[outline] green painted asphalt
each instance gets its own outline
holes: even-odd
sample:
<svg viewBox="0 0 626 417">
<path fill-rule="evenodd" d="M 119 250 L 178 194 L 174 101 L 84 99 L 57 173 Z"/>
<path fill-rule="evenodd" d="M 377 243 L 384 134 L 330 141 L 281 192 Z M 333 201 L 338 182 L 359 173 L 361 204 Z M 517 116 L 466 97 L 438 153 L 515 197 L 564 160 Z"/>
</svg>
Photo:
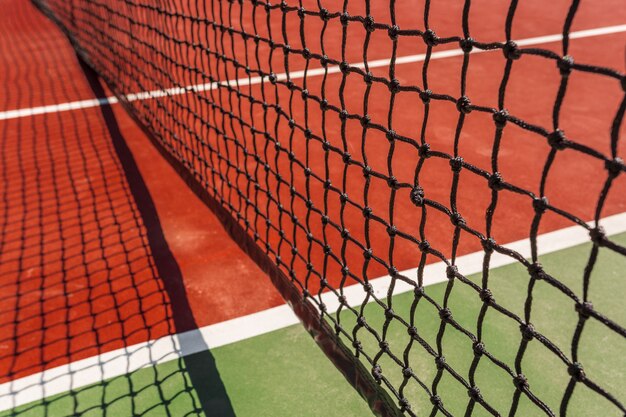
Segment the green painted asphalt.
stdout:
<svg viewBox="0 0 626 417">
<path fill-rule="evenodd" d="M 328 361 L 302 327 L 297 325 L 119 377 L 4 412 L 0 416 L 38 417 L 85 416 L 183 416 L 200 415 L 226 417 L 337 416 L 371 416 L 366 404 Z M 594 320 L 588 320 L 580 341 L 579 358 L 589 378 L 598 382 L 622 401 L 626 401 L 626 340 Z M 572 337 L 577 320 L 573 302 L 560 291 L 541 280 L 534 286 L 531 319 L 538 331 L 551 339 L 570 358 Z M 626 325 L 625 292 L 626 259 L 603 248 L 591 278 L 590 297 L 595 309 L 622 325 Z M 522 362 L 522 370 L 529 381 L 531 390 L 558 414 L 562 394 L 569 379 L 565 365 L 550 351 L 534 339 L 529 345 Z M 490 308 L 485 317 L 482 335 L 486 349 L 513 369 L 521 337 L 518 323 Z M 518 264 L 490 270 L 490 285 L 497 303 L 522 317 L 528 289 L 528 272 Z M 582 245 L 541 257 L 544 269 L 560 280 L 580 296 L 582 291 L 582 276 L 590 251 L 590 245 Z M 485 399 L 504 415 L 508 415 L 514 388 L 509 375 L 483 356 L 476 370 L 475 381 Z M 448 302 L 454 318 L 460 325 L 476 334 L 478 313 L 482 305 L 474 290 L 456 280 Z M 471 343 L 467 336 L 447 325 L 441 341 L 447 363 L 466 379 L 474 356 Z M 617 408 L 581 384 L 576 385 L 567 416 L 621 416 Z M 466 389 L 445 372 L 438 386 L 438 393 L 447 409 L 454 415 L 463 415 L 468 401 Z M 436 346 L 440 320 L 436 309 L 422 298 L 414 312 L 415 322 L 420 335 L 432 346 Z M 414 343 L 408 354 L 411 369 L 430 387 L 437 371 L 433 359 L 420 345 Z M 404 393 L 419 415 L 429 415 L 432 407 L 427 392 L 414 382 L 409 382 Z M 404 352 L 409 340 L 405 327 L 392 323 L 386 332 L 392 352 Z M 394 297 L 393 308 L 397 315 L 408 317 L 414 299 L 412 292 Z M 364 309 L 368 324 L 380 329 L 385 318 L 382 309 L 374 303 Z M 383 356 L 381 363 L 384 372 L 396 385 L 402 381 L 401 369 Z M 529 417 L 544 415 L 523 396 L 517 416 Z M 446 283 L 427 287 L 427 295 L 441 305 L 446 290 Z M 376 340 L 362 329 L 357 333 L 367 349 L 378 350 Z M 352 330 L 354 319 L 344 312 L 340 317 L 343 327 Z M 611 237 L 621 245 L 626 245 L 626 234 Z M 489 415 L 477 405 L 472 416 Z M 480 275 L 470 278 L 480 284 Z"/>
</svg>

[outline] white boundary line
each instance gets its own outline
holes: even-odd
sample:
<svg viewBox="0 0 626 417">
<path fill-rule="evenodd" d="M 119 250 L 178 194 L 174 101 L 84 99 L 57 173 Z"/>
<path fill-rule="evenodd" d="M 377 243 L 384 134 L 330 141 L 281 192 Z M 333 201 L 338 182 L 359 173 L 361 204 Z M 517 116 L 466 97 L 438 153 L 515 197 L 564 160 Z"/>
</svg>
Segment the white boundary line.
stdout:
<svg viewBox="0 0 626 417">
<path fill-rule="evenodd" d="M 129 373 L 139 369 L 154 366 L 175 359 L 203 351 L 207 348 L 212 349 L 276 330 L 298 323 L 298 319 L 287 304 L 195 330 L 137 344 L 50 369 L 0 385 L 0 411 L 4 411 L 21 405 Z M 572 247 L 589 241 L 588 231 L 579 225 L 539 235 L 537 241 L 540 255 Z M 466 276 L 481 272 L 484 252 L 480 251 L 458 257 L 456 263 L 460 272 Z M 626 212 L 601 219 L 600 224 L 609 236 L 626 231 Z M 425 266 L 424 285 L 430 285 L 446 281 L 446 263 L 439 262 Z M 360 305 L 363 299 L 363 287 L 357 284 L 346 287 L 344 293 L 350 305 Z M 390 276 L 385 276 L 370 281 L 377 297 L 385 297 L 389 288 Z M 524 239 L 504 245 L 526 257 L 530 257 L 530 239 Z M 517 263 L 513 258 L 494 252 L 491 259 L 491 268 Z M 321 298 L 331 311 L 339 306 L 333 293 L 324 293 Z M 393 295 L 413 290 L 412 286 L 397 280 Z M 414 277 L 418 269 L 414 268 L 400 273 L 405 276 Z"/>
<path fill-rule="evenodd" d="M 155 90 L 128 94 L 124 97 L 129 101 L 145 100 L 185 94 L 189 92 L 200 92 L 212 90 L 219 86 L 238 86 L 242 87 L 259 84 L 265 81 L 265 77 L 242 78 L 225 82 L 218 82 L 178 87 L 161 90 Z M 112 95 L 111 97 L 78 101 L 45 106 L 9 110 L 0 112 L 0 120 L 5 120 L 44 114 L 96 107 L 108 104 L 118 103 L 118 99 Z M 626 32 L 626 24 L 571 32 L 569 38 L 576 39 Z M 520 47 L 560 41 L 562 37 L 561 33 L 544 36 L 515 40 Z M 341 73 L 339 66 L 328 66 L 330 67 L 309 69 L 306 73 L 307 78 L 327 74 Z M 440 59 L 458 56 L 462 56 L 464 52 L 460 49 L 452 49 L 431 53 L 431 59 Z M 417 54 L 397 58 L 395 64 L 399 65 L 424 61 L 427 54 Z M 278 80 L 297 79 L 305 78 L 305 71 L 294 71 L 288 73 L 281 73 L 276 75 Z M 380 59 L 367 62 L 369 68 L 375 68 L 384 67 L 390 65 L 390 59 Z M 365 69 L 365 62 L 350 64 L 355 68 Z M 492 50 L 473 49 L 472 53 L 492 52 Z"/>
</svg>

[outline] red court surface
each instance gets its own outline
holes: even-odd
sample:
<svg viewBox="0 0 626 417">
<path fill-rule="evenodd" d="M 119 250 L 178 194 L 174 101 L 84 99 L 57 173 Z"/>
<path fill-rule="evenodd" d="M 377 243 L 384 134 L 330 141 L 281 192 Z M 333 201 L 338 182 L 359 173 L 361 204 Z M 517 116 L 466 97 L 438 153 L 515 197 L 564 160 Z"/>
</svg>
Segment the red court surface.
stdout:
<svg viewBox="0 0 626 417">
<path fill-rule="evenodd" d="M 0 312 L 0 383 L 59 365 L 143 341 L 248 314 L 280 304 L 282 300 L 269 281 L 227 236 L 221 225 L 162 158 L 120 106 L 113 106 L 108 112 L 95 108 L 0 121 L 0 198 L 0 291 L 4 296 Z M 8 3 L 0 16 L 0 52 L 3 92 L 1 110 L 68 102 L 95 97 L 71 47 L 57 27 L 28 2 L 16 0 Z M 115 116 L 114 125 L 104 117 Z"/>
<path fill-rule="evenodd" d="M 0 310 L 0 327 L 8 329 L 0 338 L 0 374 L 3 382 L 109 350 L 266 309 L 282 302 L 269 281 L 230 239 L 215 217 L 193 194 L 119 105 L 114 105 L 0 121 L 2 146 L 0 290 L 8 295 Z M 94 77 L 84 72 L 62 32 L 28 2 L 12 0 L 0 18 L 3 90 L 7 92 L 0 111 L 94 98 Z M 346 207 L 341 222 L 359 242 L 365 239 L 363 207 L 370 206 L 374 214 L 387 212 L 392 198 L 396 203 L 394 218 L 383 219 L 405 232 L 417 236 L 422 211 L 411 205 L 407 187 L 392 194 L 385 180 L 372 178 L 368 195 L 376 197 L 364 202 L 362 170 L 353 165 L 347 171 L 337 154 L 326 164 L 327 153 L 312 148 L 300 130 L 293 134 L 285 122 L 276 124 L 275 133 L 289 149 L 325 175 L 339 188 L 332 191 L 327 211 L 339 211 L 342 191 L 357 203 Z M 294 100 L 289 114 L 330 139 L 330 145 L 350 153 L 383 177 L 394 176 L 400 183 L 413 183 L 418 149 L 412 143 L 396 142 L 391 159 L 389 142 L 382 132 L 370 129 L 364 142 L 358 120 L 349 120 L 344 134 L 337 118 L 323 121 L 320 108 L 305 109 L 302 101 Z M 610 158 L 610 128 L 624 95 L 617 80 L 577 72 L 568 85 L 560 127 L 572 138 Z M 602 159 L 582 158 L 575 152 L 558 153 L 545 186 L 551 204 L 584 220 L 592 220 L 606 176 Z M 558 70 L 532 58 L 516 62 L 507 89 L 506 104 L 511 115 L 550 129 L 552 108 L 560 79 Z M 543 166 L 551 149 L 545 141 L 526 130 L 512 125 L 503 131 L 498 159 L 503 180 L 538 195 Z M 400 92 L 391 105 L 389 89 L 373 84 L 367 109 L 372 121 L 413 139 L 424 116 L 418 93 Z M 529 196 L 501 192 L 490 235 L 502 244 L 527 237 L 534 213 Z M 503 66 L 501 52 L 472 54 L 466 93 L 476 105 L 496 107 Z M 474 112 L 466 117 L 457 153 L 475 166 L 490 172 L 495 126 L 489 114 Z M 493 196 L 483 176 L 461 175 L 455 206 L 469 225 L 486 235 L 484 218 Z M 624 33 L 572 40 L 570 52 L 578 60 L 624 71 Z M 515 39 L 552 35 L 569 2 L 524 2 L 515 18 L 530 24 L 516 25 Z M 323 82 L 329 103 L 344 100 L 349 113 L 364 113 L 365 83 L 352 73 L 340 95 L 341 74 L 306 79 L 306 89 L 319 96 Z M 426 135 L 432 150 L 451 154 L 458 116 L 453 103 L 433 102 Z M 372 222 L 370 240 L 374 253 L 387 253 L 391 244 L 396 245 L 392 265 L 400 270 L 417 266 L 421 254 L 415 244 L 397 239 L 392 243 L 383 223 Z M 428 198 L 449 206 L 453 174 L 446 159 L 429 158 L 419 180 Z M 626 21 L 626 11 L 617 0 L 596 8 L 588 2 L 582 4 L 572 31 L 620 24 Z M 431 61 L 429 89 L 458 97 L 462 56 Z M 444 214 L 431 210 L 425 237 L 447 257 L 452 256 L 450 240 L 455 228 Z M 487 21 L 473 37 L 501 39 L 506 9 L 497 1 L 472 9 Z M 363 30 L 355 25 L 345 57 L 350 63 L 390 57 L 390 42 L 373 42 L 366 57 L 362 56 Z M 440 37 L 459 34 L 461 10 L 439 9 L 434 5 L 431 22 Z M 309 36 L 307 48 L 335 57 L 342 56 L 340 40 Z M 419 84 L 423 62 L 396 66 L 394 76 L 402 84 Z M 604 204 L 601 217 L 626 212 L 626 195 L 613 191 Z M 310 199 L 320 203 L 326 200 L 321 181 L 307 186 L 301 174 L 293 179 L 296 189 L 308 189 Z M 271 147 L 265 153 L 273 171 L 290 172 L 290 162 Z M 559 215 L 545 214 L 539 232 L 551 231 L 573 224 Z M 344 256 L 353 261 L 350 270 L 360 271 L 363 262 L 359 246 L 347 245 Z M 399 27 L 423 20 L 407 12 L 424 8 L 408 4 L 407 11 L 397 10 Z M 232 106 L 255 119 L 264 116 L 258 107 L 240 100 Z M 397 55 L 425 53 L 423 42 L 399 44 Z M 479 239 L 462 239 L 456 256 L 481 249 Z M 226 37 L 225 43 L 245 59 L 255 60 L 254 53 Z M 332 247 L 342 247 L 342 237 L 330 227 L 325 239 Z M 184 85 L 207 82 L 205 78 L 177 75 L 175 67 L 172 74 Z M 215 67 L 214 73 L 236 78 L 245 76 L 229 67 Z M 261 84 L 245 87 L 248 94 L 260 97 L 268 88 Z M 384 22 L 388 5 L 377 1 L 374 13 Z M 274 73 L 283 72 L 285 64 L 277 54 L 272 62 Z M 133 105 L 151 107 L 159 115 L 156 100 L 134 101 Z M 305 31 L 318 34 L 322 25 L 312 18 Z M 381 264 L 370 268 L 371 279 L 387 273 Z M 308 254 L 315 264 L 321 264 L 325 254 L 319 251 Z M 297 44 L 299 21 L 287 23 Z M 616 178 L 613 190 L 624 190 L 626 176 Z M 388 76 L 389 67 L 372 68 L 374 75 Z M 277 101 L 288 103 L 290 92 L 281 89 Z M 281 34 L 282 21 L 271 22 L 274 34 Z M 292 60 L 289 70 L 301 70 L 303 62 Z M 194 108 L 193 97 L 174 98 Z M 214 125 L 223 125 L 223 115 L 212 114 Z M 622 140 L 615 154 L 624 157 L 626 146 Z M 305 205 L 291 208 L 304 219 Z M 137 92 L 162 85 L 135 85 Z M 560 42 L 540 46 L 560 51 Z M 236 137 L 238 130 L 226 125 L 226 133 Z M 276 197 L 289 202 L 289 189 Z M 193 28 L 180 27 L 180 33 L 195 33 Z M 341 276 L 334 264 L 327 272 Z M 248 15 L 244 26 L 256 17 Z"/>
</svg>

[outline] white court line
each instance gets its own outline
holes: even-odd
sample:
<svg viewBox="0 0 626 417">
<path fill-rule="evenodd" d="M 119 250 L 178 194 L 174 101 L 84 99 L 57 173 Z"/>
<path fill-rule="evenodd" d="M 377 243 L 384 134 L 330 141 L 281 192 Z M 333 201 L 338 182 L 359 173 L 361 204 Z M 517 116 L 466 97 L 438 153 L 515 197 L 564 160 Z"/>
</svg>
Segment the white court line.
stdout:
<svg viewBox="0 0 626 417">
<path fill-rule="evenodd" d="M 0 412 L 9 409 L 48 397 L 133 372 L 139 369 L 154 366 L 175 359 L 203 351 L 207 348 L 213 349 L 296 324 L 298 320 L 289 306 L 284 305 L 194 330 L 137 344 L 50 369 L 0 385 Z M 572 247 L 589 241 L 588 231 L 579 225 L 539 235 L 537 241 L 540 255 Z M 480 251 L 458 257 L 456 263 L 460 273 L 466 276 L 481 272 L 484 252 Z M 609 236 L 626 231 L 626 212 L 601 219 L 600 224 Z M 425 266 L 424 285 L 430 285 L 446 281 L 446 263 L 439 262 Z M 363 287 L 357 284 L 346 287 L 344 292 L 350 305 L 360 305 L 364 297 Z M 390 280 L 388 275 L 370 281 L 378 298 L 387 296 Z M 504 245 L 526 257 L 530 257 L 530 239 L 524 239 Z M 491 268 L 516 263 L 513 258 L 494 252 L 491 259 Z M 333 293 L 324 293 L 321 297 L 331 312 L 339 305 Z M 394 295 L 409 291 L 414 288 L 398 280 L 394 289 Z M 405 276 L 415 278 L 417 268 L 400 272 Z"/>
<path fill-rule="evenodd" d="M 145 100 L 185 94 L 189 92 L 200 92 L 212 90 L 219 86 L 238 86 L 242 87 L 259 84 L 265 81 L 267 77 L 248 77 L 222 82 L 217 82 L 141 92 L 137 93 L 130 93 L 125 96 L 127 101 Z M 0 112 L 0 120 L 4 120 L 50 113 L 96 107 L 106 104 L 113 104 L 118 102 L 117 97 L 111 96 L 106 98 L 87 100 L 44 106 L 4 111 Z M 571 32 L 569 38 L 577 39 L 626 32 L 626 24 Z M 520 46 L 529 46 L 559 41 L 563 39 L 561 34 L 554 34 L 544 36 L 528 38 L 514 41 Z M 317 68 L 306 70 L 306 78 L 329 74 L 341 73 L 339 66 L 330 66 L 326 68 Z M 464 53 L 461 49 L 452 49 L 431 53 L 431 60 L 460 56 Z M 397 58 L 394 64 L 399 65 L 424 61 L 427 54 L 417 54 Z M 305 77 L 305 71 L 292 71 L 294 72 L 276 74 L 278 80 L 301 79 Z M 391 59 L 380 59 L 367 62 L 369 68 L 377 68 L 389 66 Z M 366 63 L 361 62 L 350 64 L 354 67 L 364 69 Z M 481 50 L 475 48 L 471 53 L 493 52 L 491 50 Z"/>
</svg>

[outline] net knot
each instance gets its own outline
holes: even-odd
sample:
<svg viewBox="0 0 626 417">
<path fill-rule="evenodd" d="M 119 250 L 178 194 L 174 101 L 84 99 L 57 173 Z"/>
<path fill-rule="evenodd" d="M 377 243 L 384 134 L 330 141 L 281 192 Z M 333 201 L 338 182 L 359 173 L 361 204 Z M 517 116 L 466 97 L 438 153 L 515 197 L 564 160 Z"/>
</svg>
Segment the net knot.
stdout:
<svg viewBox="0 0 626 417">
<path fill-rule="evenodd" d="M 373 253 L 372 249 L 365 249 L 367 250 L 363 251 L 363 257 L 366 259 L 371 259 L 373 254 Z"/>
<path fill-rule="evenodd" d="M 373 292 L 373 285 L 372 287 L 371 283 L 368 282 L 363 284 L 364 289 L 368 294 L 372 294 Z M 362 315 L 361 317 L 363 317 Z"/>
<path fill-rule="evenodd" d="M 486 238 L 481 241 L 482 246 L 484 251 L 489 254 L 492 253 L 495 249 L 496 245 L 496 241 L 492 238 Z"/>
<path fill-rule="evenodd" d="M 587 301 L 586 302 L 578 303 L 576 304 L 575 309 L 579 314 L 579 315 L 585 319 L 589 318 L 593 312 L 594 310 L 593 305 L 591 302 Z"/>
<path fill-rule="evenodd" d="M 429 29 L 422 34 L 423 39 L 427 46 L 431 47 L 435 46 L 439 43 L 439 39 L 435 32 L 433 30 Z"/>
<path fill-rule="evenodd" d="M 357 325 L 360 327 L 366 326 L 367 322 L 364 316 L 360 315 L 357 319 Z"/>
<path fill-rule="evenodd" d="M 495 300 L 493 296 L 492 291 L 488 288 L 483 288 L 485 289 L 481 289 L 479 296 L 482 301 L 487 304 L 491 304 L 495 303 Z"/>
<path fill-rule="evenodd" d="M 458 111 L 464 114 L 468 114 L 472 111 L 471 102 L 469 98 L 465 96 L 463 96 L 458 99 L 456 103 L 456 107 Z"/>
<path fill-rule="evenodd" d="M 474 386 L 472 386 L 468 391 L 468 395 L 473 401 L 480 402 L 482 401 L 482 396 L 478 387 Z"/>
<path fill-rule="evenodd" d="M 409 378 L 412 376 L 413 376 L 413 372 L 412 368 L 407 366 L 402 369 L 402 373 L 404 377 Z"/>
<path fill-rule="evenodd" d="M 346 297 L 344 295 L 340 295 L 338 298 L 339 303 L 343 305 L 346 305 L 347 301 Z"/>
<path fill-rule="evenodd" d="M 494 111 L 493 116 L 492 116 L 496 126 L 498 129 L 502 129 L 506 124 L 508 120 L 509 114 L 507 110 L 503 109 L 500 110 L 495 112 Z"/>
<path fill-rule="evenodd" d="M 311 139 L 313 137 L 313 133 L 312 132 L 310 129 L 305 129 L 304 131 L 304 135 L 306 139 Z"/>
<path fill-rule="evenodd" d="M 284 45 L 283 46 L 283 51 L 285 55 L 287 55 L 291 52 L 291 48 L 290 45 L 286 44 Z"/>
<path fill-rule="evenodd" d="M 416 327 L 415 326 L 411 326 L 407 328 L 407 332 L 411 337 L 415 337 L 418 335 L 418 331 Z"/>
<path fill-rule="evenodd" d="M 574 66 L 574 61 L 573 57 L 569 56 L 564 56 L 557 61 L 557 66 L 561 75 L 564 76 L 568 76 L 571 72 L 573 64 Z"/>
<path fill-rule="evenodd" d="M 326 313 L 327 311 L 327 307 L 325 303 L 321 302 L 320 304 L 319 302 L 319 308 L 321 312 Z"/>
<path fill-rule="evenodd" d="M 349 72 L 350 67 L 348 63 L 345 61 L 341 61 L 343 62 L 340 62 L 339 66 L 342 73 L 347 75 Z"/>
<path fill-rule="evenodd" d="M 540 198 L 536 197 L 538 198 L 534 198 L 532 203 L 534 209 L 537 214 L 541 214 L 545 212 L 547 210 L 549 203 L 547 197 L 542 197 Z"/>
<path fill-rule="evenodd" d="M 389 319 L 393 318 L 395 314 L 394 310 L 390 307 L 386 309 L 385 310 L 385 317 Z"/>
<path fill-rule="evenodd" d="M 340 201 L 343 203 L 347 202 L 349 199 L 348 194 L 346 193 L 341 193 L 340 196 Z"/>
<path fill-rule="evenodd" d="M 350 270 L 349 269 L 347 266 L 343 266 L 345 267 L 342 267 L 341 272 L 342 276 L 344 276 L 344 277 L 348 275 L 349 275 Z"/>
<path fill-rule="evenodd" d="M 350 16 L 348 12 L 343 12 L 340 16 L 340 21 L 343 26 L 347 26 L 349 24 L 349 20 Z"/>
<path fill-rule="evenodd" d="M 605 161 L 605 167 L 609 173 L 612 177 L 616 177 L 618 175 L 624 170 L 626 170 L 626 166 L 621 158 L 617 157 L 612 160 L 609 160 Z"/>
<path fill-rule="evenodd" d="M 319 12 L 319 15 L 322 20 L 327 21 L 330 19 L 330 12 L 325 8 L 321 8 Z"/>
<path fill-rule="evenodd" d="M 390 237 L 394 237 L 397 235 L 398 231 L 398 229 L 393 225 L 389 225 L 386 230 L 388 234 Z"/>
<path fill-rule="evenodd" d="M 308 60 L 311 56 L 311 50 L 310 52 L 309 48 L 304 48 L 302 51 L 302 56 L 306 59 Z"/>
<path fill-rule="evenodd" d="M 414 290 L 414 294 L 417 300 L 424 296 L 425 292 L 424 287 L 422 286 L 420 287 L 416 287 Z"/>
<path fill-rule="evenodd" d="M 356 340 L 352 342 L 352 346 L 359 351 L 363 350 L 362 349 L 362 343 L 358 340 Z"/>
<path fill-rule="evenodd" d="M 440 408 L 442 407 L 443 403 L 441 399 L 438 395 L 434 395 L 430 397 L 430 401 L 435 407 Z"/>
<path fill-rule="evenodd" d="M 524 341 L 530 341 L 535 337 L 536 333 L 536 332 L 533 325 L 529 323 L 528 324 L 524 323 L 520 325 L 520 329 L 522 334 L 522 337 Z"/>
<path fill-rule="evenodd" d="M 306 100 L 309 96 L 309 91 L 307 89 L 303 89 L 301 92 L 301 94 L 302 98 Z"/>
<path fill-rule="evenodd" d="M 339 118 L 342 120 L 346 120 L 348 117 L 348 112 L 344 109 L 342 109 L 339 113 Z"/>
<path fill-rule="evenodd" d="M 410 195 L 410 199 L 413 204 L 419 207 L 422 207 L 424 203 L 424 193 L 423 189 L 419 186 L 416 186 L 411 190 Z"/>
<path fill-rule="evenodd" d="M 320 109 L 323 111 L 327 110 L 329 104 L 327 99 L 322 99 L 320 102 Z"/>
<path fill-rule="evenodd" d="M 498 172 L 494 172 L 494 173 L 490 175 L 488 180 L 488 184 L 491 189 L 496 191 L 501 190 L 504 186 L 504 181 L 500 173 Z"/>
<path fill-rule="evenodd" d="M 432 94 L 432 91 L 430 90 L 423 90 L 419 92 L 419 96 L 425 105 L 426 104 L 430 102 Z"/>
<path fill-rule="evenodd" d="M 561 150 L 567 147 L 568 142 L 563 131 L 559 129 L 557 129 L 550 133 L 547 137 L 549 145 L 553 148 L 557 150 Z"/>
<path fill-rule="evenodd" d="M 474 39 L 470 37 L 468 38 L 464 38 L 459 41 L 459 45 L 461 49 L 464 53 L 468 53 L 471 52 L 474 46 L 473 43 L 474 43 Z"/>
<path fill-rule="evenodd" d="M 331 145 L 330 142 L 326 141 L 323 141 L 322 144 L 322 149 L 325 151 L 329 151 L 331 149 Z"/>
<path fill-rule="evenodd" d="M 418 246 L 421 252 L 426 252 L 430 249 L 431 245 L 430 244 L 427 240 L 423 240 L 419 242 Z"/>
<path fill-rule="evenodd" d="M 529 386 L 528 380 L 527 379 L 524 374 L 519 373 L 521 374 L 516 375 L 513 379 L 514 386 L 520 391 L 524 391 L 528 390 Z"/>
<path fill-rule="evenodd" d="M 452 158 L 449 160 L 449 164 L 453 172 L 460 172 L 463 166 L 463 158 L 459 156 Z"/>
<path fill-rule="evenodd" d="M 297 12 L 298 16 L 302 19 L 305 17 L 306 9 L 304 7 L 300 7 Z"/>
<path fill-rule="evenodd" d="M 575 362 L 570 365 L 569 364 L 568 371 L 569 375 L 573 377 L 576 381 L 580 382 L 585 380 L 587 378 L 586 377 L 582 364 L 578 362 Z"/>
<path fill-rule="evenodd" d="M 364 81 L 367 85 L 371 85 L 373 81 L 374 75 L 370 72 L 366 72 L 363 76 Z"/>
<path fill-rule="evenodd" d="M 450 321 L 452 317 L 452 313 L 450 309 L 446 307 L 439 310 L 439 315 L 441 320 L 445 322 Z"/>
<path fill-rule="evenodd" d="M 396 140 L 397 139 L 397 135 L 395 131 L 393 130 L 388 130 L 386 133 L 386 137 L 389 142 L 392 142 Z"/>
<path fill-rule="evenodd" d="M 408 399 L 404 397 L 403 397 L 399 399 L 399 403 L 401 411 L 403 411 L 411 409 L 411 407 Z"/>
<path fill-rule="evenodd" d="M 450 216 L 451 223 L 455 226 L 458 227 L 464 225 L 466 223 L 464 218 L 462 217 L 460 213 L 456 212 Z"/>
<path fill-rule="evenodd" d="M 309 232 L 310 233 L 307 233 L 306 237 L 308 242 L 312 242 L 314 239 L 314 238 L 313 234 Z"/>
<path fill-rule="evenodd" d="M 365 128 L 368 126 L 371 121 L 371 120 L 370 116 L 366 115 L 365 115 L 361 117 L 360 122 L 362 127 Z"/>
<path fill-rule="evenodd" d="M 448 265 L 446 269 L 446 275 L 449 280 L 450 280 L 454 279 L 457 275 L 458 273 L 458 267 L 454 265 Z"/>
<path fill-rule="evenodd" d="M 379 348 L 384 352 L 388 352 L 389 350 L 389 344 L 388 342 L 383 340 L 379 342 Z"/>
<path fill-rule="evenodd" d="M 344 152 L 342 155 L 342 159 L 344 163 L 349 164 L 347 163 L 351 162 L 351 154 L 347 152 Z"/>
<path fill-rule="evenodd" d="M 291 254 L 295 256 L 296 255 L 298 254 L 298 250 L 297 247 L 293 246 L 291 248 Z"/>
<path fill-rule="evenodd" d="M 430 157 L 430 145 L 427 143 L 423 143 L 418 149 L 418 155 L 422 158 L 426 159 Z"/>
<path fill-rule="evenodd" d="M 520 58 L 521 56 L 521 51 L 518 46 L 514 41 L 510 40 L 504 44 L 503 49 L 503 53 L 506 59 L 512 60 L 516 60 Z"/>
<path fill-rule="evenodd" d="M 382 372 L 382 367 L 381 369 L 380 365 L 375 365 L 372 369 L 372 374 L 377 383 L 381 383 L 383 377 Z"/>
<path fill-rule="evenodd" d="M 606 235 L 604 229 L 600 226 L 598 226 L 590 230 L 589 234 L 591 239 L 593 243 L 599 246 L 603 246 L 606 242 L 607 240 Z"/>
<path fill-rule="evenodd" d="M 375 30 L 375 21 L 374 19 L 370 14 L 363 19 L 363 25 L 366 31 L 371 33 L 372 32 Z"/>
<path fill-rule="evenodd" d="M 388 87 L 389 91 L 393 93 L 396 93 L 400 91 L 400 81 L 394 78 L 389 82 Z"/>
<path fill-rule="evenodd" d="M 388 187 L 394 190 L 396 190 L 398 189 L 400 184 L 399 183 L 396 177 L 392 176 L 387 179 L 387 183 Z"/>
<path fill-rule="evenodd" d="M 397 40 L 399 35 L 400 29 L 397 25 L 392 25 L 394 26 L 389 27 L 388 32 L 388 36 L 393 40 Z"/>
<path fill-rule="evenodd" d="M 475 356 L 479 357 L 483 355 L 486 351 L 486 349 L 483 343 L 477 341 L 473 343 L 473 349 Z"/>
<path fill-rule="evenodd" d="M 388 275 L 392 277 L 396 277 L 397 276 L 399 272 L 397 268 L 392 266 L 388 268 Z"/>
<path fill-rule="evenodd" d="M 529 273 L 533 278 L 537 280 L 541 280 L 545 278 L 545 272 L 542 265 L 538 262 L 533 262 L 535 263 L 530 264 L 527 269 Z"/>
<path fill-rule="evenodd" d="M 446 364 L 446 360 L 444 356 L 437 356 L 435 359 L 435 363 L 438 370 L 440 370 L 444 369 Z"/>
<path fill-rule="evenodd" d="M 330 220 L 329 216 L 325 215 L 324 214 L 321 218 L 321 222 L 323 225 L 327 225 L 330 221 Z"/>
<path fill-rule="evenodd" d="M 371 215 L 373 211 L 371 207 L 367 206 L 362 209 L 362 213 L 365 218 L 369 218 Z"/>
</svg>

